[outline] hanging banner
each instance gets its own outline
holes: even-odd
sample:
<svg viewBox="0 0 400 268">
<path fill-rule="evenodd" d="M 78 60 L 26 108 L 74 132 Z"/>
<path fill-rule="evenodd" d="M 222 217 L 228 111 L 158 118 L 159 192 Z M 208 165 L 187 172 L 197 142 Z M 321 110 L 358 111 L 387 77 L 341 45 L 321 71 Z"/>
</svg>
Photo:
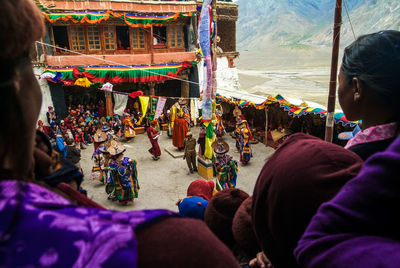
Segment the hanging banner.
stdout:
<svg viewBox="0 0 400 268">
<path fill-rule="evenodd" d="M 211 33 L 212 11 L 212 5 L 211 7 L 212 0 L 204 0 L 201 11 L 199 25 L 198 29 L 199 43 L 201 49 L 204 56 L 204 64 L 203 73 L 205 81 L 204 81 L 206 86 L 203 90 L 203 103 L 202 107 L 203 111 L 203 120 L 211 120 L 212 114 L 212 105 L 213 83 L 212 61 L 211 50 Z"/>
<path fill-rule="evenodd" d="M 206 98 L 207 98 L 211 99 L 213 95 L 213 76 L 212 63 L 212 59 L 211 55 L 205 57 L 206 67 L 207 86 L 206 91 Z"/>
<path fill-rule="evenodd" d="M 156 112 L 154 118 L 155 119 L 157 119 L 162 114 L 167 98 L 160 97 L 157 104 Z"/>
<path fill-rule="evenodd" d="M 208 121 L 206 120 L 210 121 L 212 118 L 212 101 L 211 99 L 207 99 L 203 102 L 202 111 L 202 116 L 203 120 Z"/>
<path fill-rule="evenodd" d="M 128 99 L 128 95 L 125 95 L 113 93 L 114 103 L 114 113 L 117 114 L 121 115 L 123 114 L 125 109 L 127 105 Z"/>
<path fill-rule="evenodd" d="M 142 116 L 140 118 L 139 122 L 142 122 L 143 119 L 146 114 L 149 102 L 149 97 L 141 96 L 139 96 L 139 98 L 141 106 L 142 112 Z"/>
<path fill-rule="evenodd" d="M 195 99 L 191 99 L 190 102 L 190 111 L 191 121 L 194 122 L 194 125 L 197 125 L 196 109 L 195 103 Z"/>
<path fill-rule="evenodd" d="M 205 151 L 204 156 L 209 159 L 212 159 L 213 157 L 213 150 L 211 145 L 215 140 L 214 132 L 212 123 L 210 122 L 206 122 L 208 123 L 204 123 L 206 127 L 206 134 Z"/>
<path fill-rule="evenodd" d="M 211 8 L 211 4 L 212 0 L 205 0 L 203 3 L 201 11 L 198 29 L 199 43 L 201 49 L 204 56 L 204 57 L 212 55 L 211 54 L 211 44 L 210 40 L 211 32 L 211 16 L 210 16 L 212 11 Z"/>
<path fill-rule="evenodd" d="M 150 100 L 150 115 L 154 116 L 156 111 L 158 101 L 158 97 L 151 97 Z"/>
</svg>

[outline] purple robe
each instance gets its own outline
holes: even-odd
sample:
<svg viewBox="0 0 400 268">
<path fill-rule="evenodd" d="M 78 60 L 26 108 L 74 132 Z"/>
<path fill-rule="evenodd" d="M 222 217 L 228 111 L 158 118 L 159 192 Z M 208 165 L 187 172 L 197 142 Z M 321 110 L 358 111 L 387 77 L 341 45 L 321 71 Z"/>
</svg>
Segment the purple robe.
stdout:
<svg viewBox="0 0 400 268">
<path fill-rule="evenodd" d="M 135 228 L 144 226 L 153 222 L 176 214 L 165 210 L 146 210 L 123 212 L 81 207 L 74 205 L 62 197 L 38 185 L 25 182 L 8 180 L 0 182 L 0 267 L 137 267 L 137 243 L 135 237 Z"/>
<path fill-rule="evenodd" d="M 359 175 L 347 183 L 341 190 L 336 197 L 321 206 L 309 225 L 294 252 L 301 267 L 322 267 L 326 268 L 333 267 L 400 267 L 400 219 L 396 216 L 400 209 L 400 138 L 399 136 L 385 152 L 375 154 L 366 161 Z"/>
</svg>

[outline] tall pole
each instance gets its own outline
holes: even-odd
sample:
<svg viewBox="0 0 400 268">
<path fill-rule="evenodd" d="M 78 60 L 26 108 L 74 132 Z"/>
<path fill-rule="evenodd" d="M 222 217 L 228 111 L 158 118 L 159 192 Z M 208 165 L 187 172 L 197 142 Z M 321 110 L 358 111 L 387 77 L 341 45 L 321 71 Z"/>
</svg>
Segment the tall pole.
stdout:
<svg viewBox="0 0 400 268">
<path fill-rule="evenodd" d="M 333 137 L 334 121 L 334 115 L 336 99 L 337 72 L 338 66 L 338 61 L 340 38 L 340 32 L 342 20 L 342 0 L 336 0 L 336 4 L 334 21 L 333 36 L 332 58 L 331 63 L 331 69 L 329 89 L 328 106 L 327 117 L 326 122 L 325 141 L 332 142 Z"/>
<path fill-rule="evenodd" d="M 213 12 L 213 16 L 215 20 L 214 22 L 215 24 L 214 31 L 215 29 L 214 37 L 212 45 L 212 58 L 213 82 L 212 86 L 213 88 L 213 93 L 212 97 L 214 102 L 215 100 L 217 88 L 217 39 L 218 33 L 217 28 L 217 0 L 213 0 L 213 4 L 212 8 Z"/>
</svg>

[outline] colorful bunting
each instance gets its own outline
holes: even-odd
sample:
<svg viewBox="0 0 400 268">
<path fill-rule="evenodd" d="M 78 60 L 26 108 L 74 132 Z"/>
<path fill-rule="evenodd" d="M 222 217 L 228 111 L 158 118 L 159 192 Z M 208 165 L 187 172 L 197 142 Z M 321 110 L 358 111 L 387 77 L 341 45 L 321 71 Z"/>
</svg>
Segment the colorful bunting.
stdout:
<svg viewBox="0 0 400 268">
<path fill-rule="evenodd" d="M 327 111 L 323 109 L 319 108 L 306 107 L 294 105 L 290 103 L 279 94 L 274 97 L 268 97 L 267 100 L 260 104 L 256 104 L 253 102 L 241 100 L 233 101 L 221 95 L 217 94 L 216 98 L 218 102 L 226 102 L 230 104 L 244 108 L 245 107 L 253 107 L 259 110 L 263 110 L 267 106 L 273 103 L 279 103 L 282 108 L 286 111 L 292 116 L 297 117 L 311 113 L 319 115 L 321 117 L 326 117 Z M 347 120 L 342 112 L 337 112 L 339 113 L 335 113 L 335 123 L 340 123 L 344 126 L 349 125 L 354 126 L 359 122 L 349 121 Z M 301 105 L 306 104 L 305 102 Z"/>
<path fill-rule="evenodd" d="M 48 13 L 42 12 L 42 13 L 49 22 L 54 23 L 58 21 L 71 21 L 74 23 L 84 23 L 86 22 L 91 24 L 100 23 L 109 19 L 111 15 L 110 11 L 105 12 L 95 11 L 78 11 L 76 12 L 58 12 Z"/>
<path fill-rule="evenodd" d="M 126 82 L 132 83 L 143 82 L 162 81 L 171 79 L 168 77 L 176 77 L 183 70 L 190 68 L 197 63 L 193 61 L 185 61 L 187 62 L 178 63 L 155 65 L 134 65 L 126 67 L 122 66 L 96 66 L 76 67 L 78 66 L 70 67 L 47 67 L 42 74 L 49 73 L 55 74 L 60 73 L 60 78 L 59 80 L 68 86 L 74 85 L 76 79 L 86 77 L 93 83 L 99 82 L 103 84 L 108 82 L 114 84 Z"/>
<path fill-rule="evenodd" d="M 167 22 L 171 21 L 176 20 L 179 18 L 187 17 L 191 17 L 195 15 L 195 13 L 180 13 L 178 12 L 172 15 L 148 15 L 128 14 L 126 13 L 123 15 L 125 23 L 131 27 L 139 27 L 148 28 L 154 26 L 162 26 Z"/>
<path fill-rule="evenodd" d="M 115 13 L 111 11 L 104 12 L 100 11 L 78 11 L 76 12 L 57 12 L 47 13 L 43 12 L 44 17 L 51 23 L 54 23 L 58 21 L 70 21 L 74 23 L 84 23 L 95 24 L 100 23 L 106 21 L 110 18 L 118 18 L 125 21 L 126 24 L 131 27 L 141 27 L 146 28 L 154 26 L 161 26 L 168 22 L 176 20 L 180 18 L 191 17 L 197 15 L 191 12 L 187 13 L 177 12 L 171 15 L 151 15 L 139 14 L 119 13 Z"/>
</svg>

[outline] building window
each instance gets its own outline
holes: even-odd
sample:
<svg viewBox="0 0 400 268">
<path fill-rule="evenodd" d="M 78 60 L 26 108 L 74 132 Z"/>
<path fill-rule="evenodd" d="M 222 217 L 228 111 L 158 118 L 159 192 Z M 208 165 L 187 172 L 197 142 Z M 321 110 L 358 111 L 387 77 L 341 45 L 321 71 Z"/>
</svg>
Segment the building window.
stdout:
<svg viewBox="0 0 400 268">
<path fill-rule="evenodd" d="M 101 50 L 101 43 L 100 39 L 99 28 L 97 27 L 91 26 L 87 28 L 87 33 L 89 50 Z"/>
<path fill-rule="evenodd" d="M 103 28 L 104 41 L 104 45 L 106 50 L 115 50 L 115 46 L 114 31 L 114 27 L 110 26 Z"/>
<path fill-rule="evenodd" d="M 169 42 L 169 47 L 174 48 L 179 48 L 184 46 L 183 33 L 183 27 L 181 26 L 170 26 L 168 29 L 169 34 L 168 38 Z"/>
<path fill-rule="evenodd" d="M 145 39 L 144 30 L 139 28 L 134 28 L 133 30 L 132 28 L 132 33 L 133 49 L 144 49 L 145 47 Z"/>
<path fill-rule="evenodd" d="M 127 26 L 116 26 L 117 45 L 118 50 L 130 50 L 130 44 L 129 27 Z"/>
<path fill-rule="evenodd" d="M 153 27 L 153 44 L 155 48 L 159 47 L 164 48 L 162 47 L 166 47 L 167 38 L 166 31 L 166 27 Z"/>
<path fill-rule="evenodd" d="M 86 49 L 85 40 L 84 31 L 83 27 L 71 27 L 70 34 L 71 32 L 72 49 L 76 51 L 82 51 Z"/>
<path fill-rule="evenodd" d="M 69 44 L 67 27 L 65 26 L 53 26 L 53 30 L 54 42 L 55 46 L 60 47 L 60 48 L 56 48 L 56 52 L 59 53 L 64 53 L 65 51 L 61 49 L 61 48 L 70 49 Z"/>
</svg>

